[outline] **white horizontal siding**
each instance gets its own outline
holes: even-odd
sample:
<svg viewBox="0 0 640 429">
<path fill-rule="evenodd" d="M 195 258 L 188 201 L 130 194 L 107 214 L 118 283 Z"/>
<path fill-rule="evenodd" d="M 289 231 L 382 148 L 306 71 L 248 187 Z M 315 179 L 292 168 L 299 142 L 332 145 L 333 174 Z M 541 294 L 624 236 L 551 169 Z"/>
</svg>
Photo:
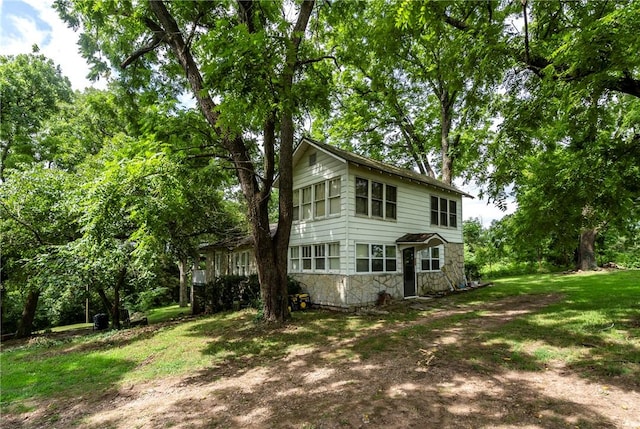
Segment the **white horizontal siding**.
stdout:
<svg viewBox="0 0 640 429">
<path fill-rule="evenodd" d="M 294 166 L 293 175 L 293 189 L 297 189 L 311 185 L 323 180 L 331 179 L 345 174 L 347 164 L 343 161 L 322 151 L 317 150 L 313 147 L 309 146 L 302 155 L 298 164 Z M 312 154 L 316 154 L 316 161 L 313 166 L 309 166 L 309 158 Z"/>
<path fill-rule="evenodd" d="M 350 165 L 348 169 L 348 189 L 344 194 L 347 200 L 343 202 L 346 209 L 348 226 L 348 238 L 344 250 L 347 255 L 347 273 L 355 274 L 355 248 L 357 243 L 394 244 L 398 238 L 407 233 L 419 233 L 436 232 L 449 242 L 462 243 L 462 205 L 461 198 L 458 194 L 444 192 L 426 185 Z M 377 181 L 397 187 L 397 220 L 389 220 L 355 215 L 355 181 L 356 177 Z M 430 225 L 430 200 L 432 195 L 457 201 L 458 215 L 457 229 Z M 402 269 L 401 248 L 397 250 L 397 267 L 399 273 Z"/>
<path fill-rule="evenodd" d="M 337 177 L 341 177 L 341 214 L 318 219 L 302 220 L 293 223 L 289 246 L 295 246 L 324 243 L 340 242 L 340 273 L 355 274 L 355 244 L 360 243 L 367 243 L 393 245 L 398 238 L 407 233 L 419 233 L 436 232 L 449 242 L 462 243 L 462 205 L 461 196 L 395 176 L 347 164 L 342 160 L 310 146 L 301 155 L 293 171 L 294 190 Z M 355 180 L 356 176 L 397 187 L 397 217 L 394 221 L 355 215 Z M 432 195 L 457 201 L 457 228 L 430 226 L 430 201 Z M 397 250 L 397 269 L 401 272 L 401 249 Z M 315 163 L 309 166 L 309 157 L 315 153 Z"/>
</svg>

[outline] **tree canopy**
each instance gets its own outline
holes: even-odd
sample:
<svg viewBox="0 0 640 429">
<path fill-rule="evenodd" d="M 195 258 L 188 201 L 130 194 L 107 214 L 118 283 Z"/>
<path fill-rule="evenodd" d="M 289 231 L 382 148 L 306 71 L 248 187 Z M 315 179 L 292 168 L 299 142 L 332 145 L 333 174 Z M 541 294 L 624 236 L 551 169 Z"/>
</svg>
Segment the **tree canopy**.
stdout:
<svg viewBox="0 0 640 429">
<path fill-rule="evenodd" d="M 60 68 L 44 56 L 35 53 L 12 56 L 0 56 L 0 126 L 0 182 L 6 179 L 6 170 L 20 163 L 28 163 L 46 158 L 50 148 L 45 145 L 37 145 L 38 141 L 32 137 L 39 132 L 44 121 L 58 111 L 60 103 L 70 100 L 72 93 L 69 80 L 61 74 Z"/>
</svg>

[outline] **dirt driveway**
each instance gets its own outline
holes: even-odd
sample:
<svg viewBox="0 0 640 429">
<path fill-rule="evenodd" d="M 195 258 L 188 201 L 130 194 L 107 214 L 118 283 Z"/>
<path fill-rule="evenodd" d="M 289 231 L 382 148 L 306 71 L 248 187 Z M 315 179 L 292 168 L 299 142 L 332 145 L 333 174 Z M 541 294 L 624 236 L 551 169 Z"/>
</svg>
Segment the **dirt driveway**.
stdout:
<svg viewBox="0 0 640 429">
<path fill-rule="evenodd" d="M 464 350 L 481 347 L 488 353 L 495 353 L 493 346 L 480 344 L 477 338 L 483 332 L 494 331 L 507 322 L 539 310 L 561 298 L 557 295 L 531 296 L 524 295 L 509 298 L 471 309 L 454 307 L 438 311 L 416 321 L 401 324 L 397 330 L 414 327 L 420 336 L 406 338 L 367 356 L 344 356 L 345 341 L 328 341 L 320 347 L 299 349 L 280 360 L 262 361 L 259 365 L 237 362 L 180 378 L 165 378 L 141 385 L 124 386 L 117 391 L 76 400 L 41 404 L 36 412 L 21 416 L 22 420 L 5 420 L 1 427 L 40 427 L 39 422 L 46 421 L 49 410 L 55 410 L 60 419 L 47 427 L 132 428 L 503 428 L 624 428 L 640 429 L 640 390 L 628 379 L 586 379 L 573 369 L 558 365 L 530 371 L 514 370 L 503 364 L 508 356 L 479 361 L 464 358 Z M 477 316 L 457 324 L 446 323 L 442 329 L 419 330 L 421 324 L 450 316 L 463 316 L 473 310 Z M 375 342 L 381 333 L 372 330 L 369 340 Z"/>
</svg>

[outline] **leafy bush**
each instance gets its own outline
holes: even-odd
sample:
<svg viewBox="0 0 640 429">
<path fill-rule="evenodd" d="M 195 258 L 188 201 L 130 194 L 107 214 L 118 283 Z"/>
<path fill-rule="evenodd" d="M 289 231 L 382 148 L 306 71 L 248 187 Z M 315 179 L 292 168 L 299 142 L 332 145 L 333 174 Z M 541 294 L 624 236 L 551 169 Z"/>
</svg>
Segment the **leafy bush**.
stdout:
<svg viewBox="0 0 640 429">
<path fill-rule="evenodd" d="M 291 277 L 288 277 L 288 282 L 287 286 L 288 294 L 291 295 L 298 294 L 302 292 L 302 290 L 301 283 L 297 280 Z"/>
</svg>

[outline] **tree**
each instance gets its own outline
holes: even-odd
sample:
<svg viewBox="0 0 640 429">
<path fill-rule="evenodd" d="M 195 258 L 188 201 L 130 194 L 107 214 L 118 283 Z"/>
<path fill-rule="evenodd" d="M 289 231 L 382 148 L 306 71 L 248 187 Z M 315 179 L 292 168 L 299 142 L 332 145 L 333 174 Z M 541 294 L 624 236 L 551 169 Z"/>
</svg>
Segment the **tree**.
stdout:
<svg viewBox="0 0 640 429">
<path fill-rule="evenodd" d="M 60 69 L 50 60 L 43 56 L 33 53 L 14 56 L 0 56 L 0 125 L 0 183 L 6 179 L 6 169 L 22 163 L 31 163 L 45 158 L 49 148 L 37 144 L 38 140 L 34 139 L 35 134 L 39 131 L 44 121 L 58 110 L 60 102 L 70 101 L 72 94 L 69 80 L 62 75 Z"/>
<path fill-rule="evenodd" d="M 498 84 L 501 70 L 500 57 L 488 55 L 489 45 L 497 42 L 488 38 L 499 33 L 500 21 L 485 18 L 484 4 L 469 2 L 436 2 L 432 3 L 375 1 L 371 2 L 346 2 L 334 8 L 335 24 L 330 30 L 330 38 L 337 60 L 342 66 L 335 76 L 337 89 L 333 107 L 325 121 L 319 127 L 321 132 L 328 130 L 331 137 L 340 144 L 346 142 L 371 156 L 401 163 L 433 177 L 438 173 L 443 181 L 450 184 L 455 176 L 461 176 L 468 161 L 474 158 L 481 142 L 487 138 L 490 122 L 486 110 L 492 89 Z M 461 15 L 460 22 L 466 25 L 477 25 L 486 34 L 487 44 L 473 43 L 474 35 L 457 30 L 441 19 L 440 10 Z M 424 12 L 433 8 L 439 12 Z"/>
<path fill-rule="evenodd" d="M 638 143 L 640 139 L 639 116 L 640 100 L 630 96 L 603 95 L 595 99 L 580 100 L 572 106 L 564 100 L 547 99 L 544 104 L 534 103 L 538 112 L 536 116 L 544 119 L 536 123 L 535 129 L 522 127 L 522 122 L 505 121 L 501 135 L 505 140 L 501 145 L 516 148 L 529 145 L 526 156 L 513 157 L 496 162 L 497 171 L 514 181 L 518 206 L 516 217 L 521 228 L 531 236 L 538 237 L 542 234 L 552 239 L 551 246 L 564 255 L 576 252 L 576 267 L 583 270 L 593 269 L 596 265 L 595 248 L 597 235 L 611 228 L 621 228 L 637 222 L 640 185 L 640 169 L 635 161 L 640 155 Z M 511 127 L 531 130 L 522 141 L 516 139 L 517 133 Z"/>
<path fill-rule="evenodd" d="M 112 66 L 120 66 L 122 75 L 149 78 L 156 84 L 166 83 L 190 91 L 215 136 L 218 150 L 232 162 L 248 207 L 248 217 L 254 241 L 265 316 L 267 321 L 282 321 L 288 316 L 286 282 L 288 243 L 292 217 L 292 159 L 295 115 L 304 104 L 314 99 L 319 87 L 308 75 L 319 58 L 310 45 L 303 42 L 314 6 L 314 0 L 292 5 L 281 2 L 175 2 L 151 1 L 134 4 L 127 2 L 104 3 L 60 0 L 55 3 L 63 18 L 73 26 L 83 25 L 82 48 L 85 55 L 94 65 L 96 72 L 109 70 L 102 58 L 106 58 Z M 279 176 L 279 214 L 277 232 L 272 236 L 268 215 L 269 202 L 276 172 Z M 292 22 L 286 18 L 295 12 L 296 16 Z M 255 139 L 260 138 L 260 155 Z"/>
<path fill-rule="evenodd" d="M 543 1 L 529 2 L 525 0 L 522 4 L 523 30 L 519 36 L 512 38 L 513 52 L 519 52 L 518 59 L 528 70 L 543 80 L 571 83 L 574 88 L 593 91 L 597 93 L 612 92 L 640 97 L 640 59 L 635 54 L 640 46 L 640 37 L 635 30 L 640 22 L 640 5 L 635 1 L 627 0 L 608 2 L 549 2 Z"/>
<path fill-rule="evenodd" d="M 3 252 L 3 272 L 7 273 L 7 282 L 9 291 L 21 294 L 24 298 L 24 306 L 16 334 L 18 338 L 30 335 L 40 295 L 45 288 L 55 286 L 60 273 L 66 270 L 64 254 L 64 246 L 78 237 L 78 226 L 68 204 L 72 190 L 73 177 L 62 171 L 34 166 L 26 170 L 13 172 L 0 187 L 0 241 Z"/>
</svg>

